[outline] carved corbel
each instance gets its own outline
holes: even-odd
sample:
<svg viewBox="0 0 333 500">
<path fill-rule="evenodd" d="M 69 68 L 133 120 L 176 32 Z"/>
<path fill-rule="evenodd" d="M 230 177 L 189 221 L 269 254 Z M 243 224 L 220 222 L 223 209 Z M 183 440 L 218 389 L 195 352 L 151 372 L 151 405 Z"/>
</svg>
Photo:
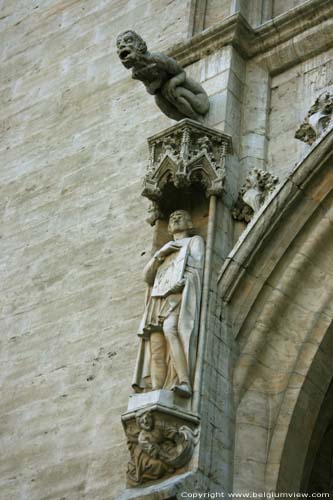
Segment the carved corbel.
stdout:
<svg viewBox="0 0 333 500">
<path fill-rule="evenodd" d="M 240 221 L 249 222 L 253 216 L 260 208 L 268 197 L 274 190 L 279 181 L 277 177 L 266 171 L 258 169 L 253 169 L 249 174 L 245 181 L 245 182 L 241 189 L 237 200 L 232 212 L 233 218 Z"/>
<path fill-rule="evenodd" d="M 198 440 L 199 430 L 197 423 L 192 419 L 188 420 L 188 415 L 181 412 L 174 412 L 168 413 L 157 405 L 123 415 L 122 420 L 127 439 L 127 443 L 130 453 L 127 471 L 127 486 L 132 487 L 141 485 L 147 482 L 160 479 L 186 471 L 188 465 L 193 455 Z"/>
<path fill-rule="evenodd" d="M 313 105 L 310 109 L 307 115 L 295 134 L 295 138 L 300 140 L 310 145 L 312 145 L 324 132 L 326 130 L 332 119 L 333 107 L 333 95 L 327 92 L 324 92 L 318 97 Z"/>
</svg>

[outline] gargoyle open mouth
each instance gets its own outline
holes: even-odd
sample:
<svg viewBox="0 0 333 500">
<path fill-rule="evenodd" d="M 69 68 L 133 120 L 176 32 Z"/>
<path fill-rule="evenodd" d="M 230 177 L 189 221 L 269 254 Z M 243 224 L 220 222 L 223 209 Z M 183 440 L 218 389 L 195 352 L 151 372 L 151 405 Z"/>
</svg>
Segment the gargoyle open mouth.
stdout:
<svg viewBox="0 0 333 500">
<path fill-rule="evenodd" d="M 121 50 L 119 56 L 121 60 L 123 60 L 127 58 L 131 53 L 131 51 L 127 49 L 123 49 L 122 52 Z"/>
</svg>

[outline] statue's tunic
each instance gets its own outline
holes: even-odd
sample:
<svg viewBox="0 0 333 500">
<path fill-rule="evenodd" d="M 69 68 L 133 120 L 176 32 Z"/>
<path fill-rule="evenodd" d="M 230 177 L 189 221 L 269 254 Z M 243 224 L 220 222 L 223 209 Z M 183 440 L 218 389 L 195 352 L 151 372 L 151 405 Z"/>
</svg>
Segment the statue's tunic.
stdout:
<svg viewBox="0 0 333 500">
<path fill-rule="evenodd" d="M 150 362 L 150 348 L 149 335 L 155 331 L 163 331 L 163 322 L 171 314 L 176 314 L 178 318 L 178 335 L 182 345 L 187 363 L 191 383 L 193 383 L 194 372 L 196 356 L 201 294 L 205 247 L 203 238 L 197 235 L 179 240 L 176 244 L 181 245 L 181 249 L 167 257 L 164 263 L 159 265 L 152 260 L 148 271 L 154 275 L 154 286 L 148 291 L 145 311 L 140 326 L 138 334 L 141 340 L 132 386 L 138 392 L 151 389 Z M 168 368 L 164 388 L 169 390 L 177 381 L 177 375 L 171 361 L 168 346 L 166 345 L 166 353 Z M 184 287 L 180 293 L 168 293 L 171 287 L 182 279 L 186 280 Z"/>
</svg>

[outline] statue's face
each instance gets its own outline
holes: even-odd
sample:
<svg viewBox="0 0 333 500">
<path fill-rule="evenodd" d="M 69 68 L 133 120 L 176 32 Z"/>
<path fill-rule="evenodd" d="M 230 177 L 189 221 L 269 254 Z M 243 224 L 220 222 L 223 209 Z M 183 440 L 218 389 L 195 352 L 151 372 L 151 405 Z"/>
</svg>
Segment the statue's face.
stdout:
<svg viewBox="0 0 333 500">
<path fill-rule="evenodd" d="M 152 430 L 154 426 L 153 419 L 152 415 L 149 413 L 144 413 L 140 418 L 139 420 L 141 428 L 146 431 L 150 431 Z"/>
<path fill-rule="evenodd" d="M 188 231 L 191 227 L 189 215 L 186 212 L 182 211 L 176 211 L 171 214 L 169 220 L 169 230 L 171 234 L 174 234 L 178 232 Z"/>
<path fill-rule="evenodd" d="M 121 60 L 122 64 L 127 68 L 131 68 L 135 63 L 140 53 L 141 52 L 139 48 L 140 43 L 135 33 L 131 31 L 128 31 L 118 36 L 117 41 L 117 51 L 118 55 Z"/>
</svg>

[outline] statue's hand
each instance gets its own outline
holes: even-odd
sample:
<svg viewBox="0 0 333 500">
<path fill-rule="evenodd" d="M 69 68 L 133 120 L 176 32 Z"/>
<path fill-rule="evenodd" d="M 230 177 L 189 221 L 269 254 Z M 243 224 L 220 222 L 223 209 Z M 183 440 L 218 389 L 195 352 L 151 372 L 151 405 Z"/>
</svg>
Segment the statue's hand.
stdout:
<svg viewBox="0 0 333 500">
<path fill-rule="evenodd" d="M 184 71 L 180 71 L 180 72 L 168 80 L 164 85 L 164 94 L 168 99 L 172 100 L 177 99 L 178 95 L 177 88 L 178 86 L 183 84 L 186 78 L 186 74 Z"/>
<path fill-rule="evenodd" d="M 174 99 L 177 97 L 176 88 L 176 82 L 173 80 L 175 79 L 170 79 L 169 81 L 165 83 L 165 93 L 168 99 Z"/>
<path fill-rule="evenodd" d="M 176 98 L 176 85 L 172 82 L 170 80 L 169 90 L 169 94 L 172 98 Z"/>
<path fill-rule="evenodd" d="M 148 453 L 154 458 L 158 458 L 159 452 L 159 448 L 156 444 L 152 444 L 149 446 Z"/>
<path fill-rule="evenodd" d="M 170 254 L 179 250 L 182 247 L 178 243 L 174 241 L 169 241 L 171 242 L 166 243 L 160 250 L 155 253 L 154 257 L 159 259 L 163 259 Z"/>
<path fill-rule="evenodd" d="M 185 279 L 182 279 L 179 281 L 170 289 L 169 294 L 174 294 L 182 292 L 183 289 L 185 285 Z"/>
</svg>

